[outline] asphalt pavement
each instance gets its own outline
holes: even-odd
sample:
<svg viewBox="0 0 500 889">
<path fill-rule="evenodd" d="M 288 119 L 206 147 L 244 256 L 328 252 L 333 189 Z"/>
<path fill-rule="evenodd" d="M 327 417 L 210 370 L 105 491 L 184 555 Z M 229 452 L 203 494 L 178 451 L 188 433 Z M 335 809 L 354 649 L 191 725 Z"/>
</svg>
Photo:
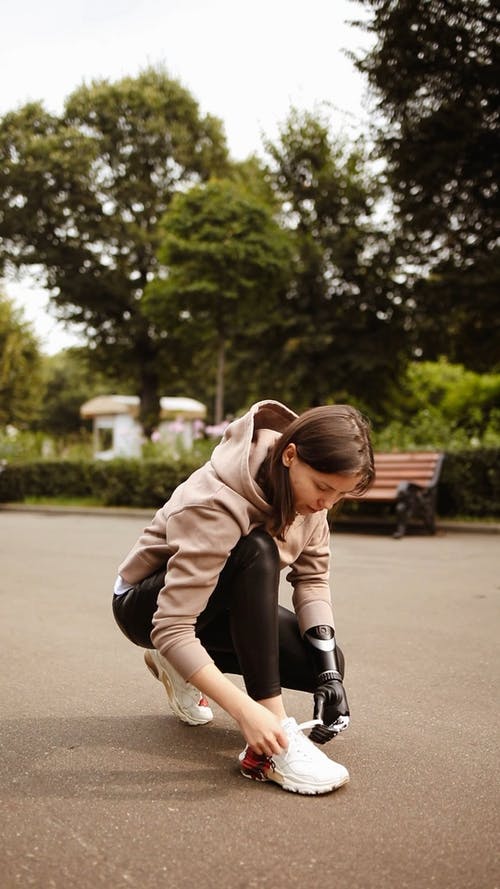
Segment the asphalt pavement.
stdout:
<svg viewBox="0 0 500 889">
<path fill-rule="evenodd" d="M 333 535 L 333 594 L 338 636 L 348 660 L 346 681 L 352 712 L 352 727 L 323 750 L 350 769 L 351 782 L 333 794 L 306 798 L 242 778 L 236 762 L 243 741 L 233 721 L 215 705 L 215 722 L 207 727 L 186 727 L 170 714 L 161 687 L 143 666 L 142 653 L 124 638 L 112 620 L 109 597 L 117 566 L 146 522 L 139 516 L 46 514 L 0 510 L 0 670 L 1 816 L 0 879 L 1 887 L 151 889 L 254 889 L 500 889 L 499 840 L 500 537 L 492 533 L 440 532 L 434 538 L 414 533 L 397 542 L 387 534 L 338 533 Z M 284 690 L 288 712 L 300 721 L 312 718 L 311 696 Z M 282 599 L 289 603 L 289 587 L 283 580 Z"/>
</svg>

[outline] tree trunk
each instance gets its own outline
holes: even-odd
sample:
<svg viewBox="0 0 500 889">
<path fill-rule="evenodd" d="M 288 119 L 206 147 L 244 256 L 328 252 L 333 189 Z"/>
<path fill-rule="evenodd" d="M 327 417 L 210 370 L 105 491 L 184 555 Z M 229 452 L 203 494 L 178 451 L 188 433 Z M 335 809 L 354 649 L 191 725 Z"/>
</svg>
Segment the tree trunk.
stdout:
<svg viewBox="0 0 500 889">
<path fill-rule="evenodd" d="M 157 367 L 157 351 L 155 345 L 147 334 L 140 337 L 136 341 L 139 352 L 142 356 L 142 360 L 139 369 L 140 422 L 143 428 L 144 435 L 149 438 L 158 425 L 160 417 L 160 408 L 159 377 Z"/>
<path fill-rule="evenodd" d="M 225 364 L 225 341 L 223 336 L 219 337 L 217 368 L 215 406 L 215 414 L 214 419 L 215 425 L 219 425 L 224 420 L 224 386 Z"/>
<path fill-rule="evenodd" d="M 139 360 L 139 383 L 140 409 L 139 418 L 145 438 L 150 439 L 153 432 L 157 429 L 160 419 L 160 394 L 159 389 L 160 383 L 157 359 L 158 347 L 152 338 L 149 331 L 149 324 L 142 313 L 140 307 L 136 304 L 135 318 L 136 330 L 134 337 L 135 347 L 135 353 L 141 356 Z M 142 294 L 147 286 L 149 262 L 144 250 L 140 256 L 141 275 L 139 280 Z"/>
<path fill-rule="evenodd" d="M 158 380 L 155 374 L 147 374 L 142 374 L 140 389 L 140 421 L 143 428 L 144 435 L 149 438 L 158 425 L 160 412 L 160 406 L 158 388 Z"/>
</svg>

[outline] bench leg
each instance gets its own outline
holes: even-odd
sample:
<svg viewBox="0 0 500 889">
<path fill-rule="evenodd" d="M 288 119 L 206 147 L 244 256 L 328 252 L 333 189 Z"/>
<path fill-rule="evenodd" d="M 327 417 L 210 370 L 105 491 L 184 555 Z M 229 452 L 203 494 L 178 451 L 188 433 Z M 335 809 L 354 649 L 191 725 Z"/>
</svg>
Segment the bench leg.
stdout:
<svg viewBox="0 0 500 889">
<path fill-rule="evenodd" d="M 435 491 L 426 491 L 421 493 L 418 499 L 419 510 L 420 510 L 424 523 L 429 533 L 433 535 L 436 533 L 435 516 Z"/>
<path fill-rule="evenodd" d="M 435 523 L 435 491 L 425 490 L 420 489 L 417 485 L 410 483 L 401 483 L 398 489 L 396 504 L 397 526 L 396 530 L 393 535 L 395 539 L 401 539 L 405 534 L 408 522 L 412 516 L 417 515 L 422 518 L 426 528 L 430 534 L 435 534 L 436 530 Z"/>
<path fill-rule="evenodd" d="M 397 527 L 393 534 L 394 539 L 400 539 L 405 535 L 407 524 L 411 514 L 410 503 L 408 502 L 408 498 L 402 496 L 397 498 L 396 509 Z"/>
<path fill-rule="evenodd" d="M 401 482 L 398 487 L 396 505 L 397 527 L 393 535 L 394 539 L 401 539 L 406 532 L 407 525 L 410 519 L 414 514 L 418 505 L 418 499 L 419 489 L 415 484 L 407 482 Z"/>
</svg>

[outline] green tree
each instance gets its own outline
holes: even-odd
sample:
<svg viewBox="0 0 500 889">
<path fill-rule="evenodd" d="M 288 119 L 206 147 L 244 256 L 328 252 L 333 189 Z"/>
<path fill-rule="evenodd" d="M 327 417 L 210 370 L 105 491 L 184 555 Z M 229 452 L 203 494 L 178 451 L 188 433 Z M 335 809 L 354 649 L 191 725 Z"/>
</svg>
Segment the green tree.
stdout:
<svg viewBox="0 0 500 889">
<path fill-rule="evenodd" d="M 39 345 L 29 324 L 23 320 L 22 314 L 9 299 L 0 293 L 0 426 L 12 425 L 18 427 L 25 427 L 36 417 L 40 407 L 41 394 L 40 361 Z"/>
<path fill-rule="evenodd" d="M 393 251 L 389 236 L 375 220 L 375 212 L 381 193 L 378 181 L 370 176 L 362 146 L 351 147 L 341 140 L 332 140 L 327 123 L 320 116 L 293 110 L 282 129 L 278 143 L 266 145 L 271 161 L 271 175 L 283 205 L 284 217 L 294 240 L 296 259 L 296 273 L 282 306 L 284 329 L 270 354 L 266 373 L 280 393 L 298 407 L 349 398 L 371 412 L 384 412 L 394 383 L 407 357 L 408 346 L 404 335 L 405 305 L 396 280 Z"/>
<path fill-rule="evenodd" d="M 416 342 L 428 356 L 446 355 L 481 371 L 500 364 L 500 331 L 497 304 L 499 287 L 498 226 L 498 175 L 500 152 L 499 102 L 498 5 L 491 0 L 357 0 L 373 14 L 364 26 L 376 37 L 373 49 L 357 61 L 359 69 L 366 74 L 375 97 L 379 123 L 377 137 L 378 149 L 387 160 L 387 178 L 393 192 L 407 265 L 417 265 L 418 275 L 409 276 L 409 284 L 414 283 Z"/>
<path fill-rule="evenodd" d="M 438 362 L 412 362 L 409 366 L 405 381 L 411 395 L 409 402 L 412 407 L 418 411 L 431 407 L 438 408 L 446 420 L 454 424 L 454 428 L 463 430 L 470 439 L 476 438 L 481 439 L 500 407 L 500 374 L 480 374 L 442 359 Z M 410 411 L 406 406 L 406 418 Z"/>
<path fill-rule="evenodd" d="M 114 377 L 113 370 L 108 368 L 105 373 L 94 369 L 90 350 L 84 347 L 71 347 L 51 356 L 42 356 L 42 387 L 43 395 L 37 421 L 31 426 L 51 435 L 64 437 L 80 433 L 83 425 L 80 413 L 80 406 L 86 401 L 95 396 L 118 391 L 133 392 L 134 379 L 126 380 L 122 373 L 119 379 Z"/>
<path fill-rule="evenodd" d="M 244 184 L 225 179 L 194 187 L 187 193 L 177 195 L 163 219 L 161 229 L 163 239 L 158 258 L 167 271 L 148 288 L 145 301 L 147 314 L 167 334 L 166 347 L 170 357 L 182 355 L 181 362 L 190 364 L 195 353 L 198 375 L 210 377 L 215 388 L 215 422 L 219 423 L 225 415 L 225 370 L 228 357 L 232 358 L 233 370 L 241 349 L 246 354 L 249 348 L 261 352 L 268 325 L 277 322 L 277 295 L 285 289 L 290 272 L 290 240 L 273 217 L 272 210 L 266 202 L 250 193 Z M 248 365 L 238 379 L 239 407 L 248 396 Z"/>
<path fill-rule="evenodd" d="M 448 449 L 466 449 L 474 445 L 498 446 L 500 439 L 500 374 L 479 374 L 442 359 L 437 362 L 411 362 L 401 380 L 398 400 L 393 405 L 393 421 L 375 430 L 375 442 L 378 449 L 393 448 L 438 447 Z"/>
<path fill-rule="evenodd" d="M 3 159 L 0 169 L 0 265 L 38 269 L 60 318 L 84 328 L 97 363 L 118 370 L 133 378 L 140 398 L 144 427 L 151 428 L 157 415 L 159 380 L 165 376 L 161 349 L 142 310 L 142 294 L 157 270 L 157 225 L 176 192 L 226 167 L 226 146 L 219 120 L 201 115 L 196 101 L 177 81 L 170 79 L 163 70 L 149 69 L 135 78 L 127 77 L 115 83 L 102 81 L 78 88 L 67 100 L 61 117 L 50 114 L 37 102 L 7 114 L 0 122 L 0 151 Z"/>
</svg>

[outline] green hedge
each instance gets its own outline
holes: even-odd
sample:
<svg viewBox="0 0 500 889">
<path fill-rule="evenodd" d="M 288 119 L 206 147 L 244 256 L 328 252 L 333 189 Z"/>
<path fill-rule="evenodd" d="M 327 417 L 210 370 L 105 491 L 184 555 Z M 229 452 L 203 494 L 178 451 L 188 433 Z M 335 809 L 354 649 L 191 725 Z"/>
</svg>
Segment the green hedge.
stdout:
<svg viewBox="0 0 500 889">
<path fill-rule="evenodd" d="M 496 517 L 500 516 L 500 448 L 482 448 L 458 453 L 446 454 L 438 487 L 437 508 L 438 515 L 447 516 Z"/>
<path fill-rule="evenodd" d="M 108 506 L 128 506 L 154 508 L 161 506 L 179 483 L 186 479 L 199 464 L 199 458 L 186 456 L 176 461 L 155 460 L 73 461 L 40 461 L 21 464 L 7 464 L 0 471 L 0 502 L 21 502 L 27 497 L 91 497 Z M 500 517 L 500 449 L 488 448 L 446 455 L 438 488 L 437 513 L 443 516 Z M 355 506 L 357 515 L 378 505 L 358 502 Z"/>
<path fill-rule="evenodd" d="M 180 482 L 186 479 L 199 464 L 187 457 L 174 462 L 167 462 L 159 460 L 140 460 L 122 459 L 110 461 L 43 461 L 6 465 L 0 472 L 0 502 L 21 502 L 28 497 L 50 498 L 65 497 L 71 498 L 90 497 L 107 506 L 159 507 L 163 504 Z"/>
</svg>

